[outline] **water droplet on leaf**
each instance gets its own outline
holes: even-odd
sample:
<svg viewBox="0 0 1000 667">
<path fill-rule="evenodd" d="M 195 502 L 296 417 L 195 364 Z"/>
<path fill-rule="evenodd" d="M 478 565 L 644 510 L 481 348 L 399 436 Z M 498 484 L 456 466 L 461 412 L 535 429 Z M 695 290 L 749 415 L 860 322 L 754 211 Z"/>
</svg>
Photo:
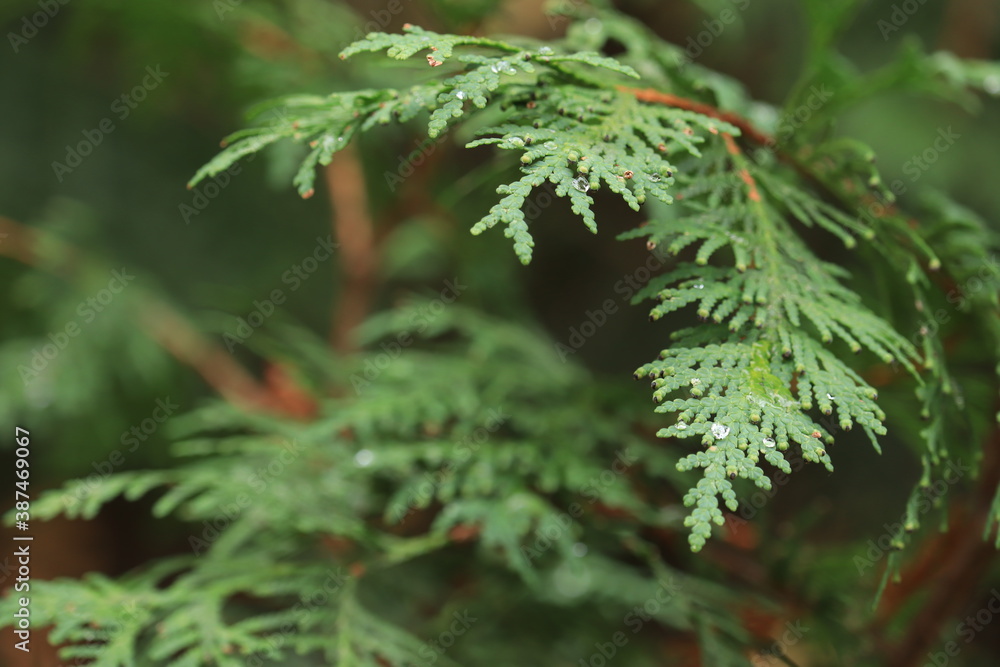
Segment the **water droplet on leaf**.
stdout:
<svg viewBox="0 0 1000 667">
<path fill-rule="evenodd" d="M 354 457 L 355 463 L 360 467 L 367 467 L 373 462 L 375 457 L 373 451 L 366 449 L 362 449 L 357 452 Z"/>
<path fill-rule="evenodd" d="M 724 439 L 730 432 L 730 427 L 724 425 L 719 423 L 713 423 L 711 427 L 711 432 L 713 436 L 717 439 Z"/>
<path fill-rule="evenodd" d="M 582 192 L 586 192 L 590 190 L 590 185 L 589 180 L 582 176 L 574 180 L 573 184 L 576 189 Z"/>
<path fill-rule="evenodd" d="M 495 63 L 491 66 L 491 70 L 495 73 L 516 74 L 514 69 L 507 60 L 502 60 Z"/>
<path fill-rule="evenodd" d="M 767 447 L 772 448 L 775 446 L 775 440 L 771 438 L 764 438 L 763 440 L 763 444 Z"/>
</svg>

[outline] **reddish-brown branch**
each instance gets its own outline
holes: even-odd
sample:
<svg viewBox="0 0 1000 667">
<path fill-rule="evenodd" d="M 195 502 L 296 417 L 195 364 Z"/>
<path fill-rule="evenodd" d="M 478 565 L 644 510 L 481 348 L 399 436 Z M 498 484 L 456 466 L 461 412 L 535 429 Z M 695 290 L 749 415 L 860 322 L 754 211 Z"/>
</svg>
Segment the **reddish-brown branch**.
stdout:
<svg viewBox="0 0 1000 667">
<path fill-rule="evenodd" d="M 334 348 L 341 352 L 349 352 L 354 348 L 352 337 L 354 330 L 367 316 L 376 281 L 377 259 L 374 241 L 374 227 L 369 208 L 365 179 L 360 161 L 353 146 L 349 146 L 335 155 L 325 171 L 333 212 L 333 225 L 335 236 L 339 243 L 344 279 L 340 299 L 334 315 L 331 330 L 331 342 Z"/>
<path fill-rule="evenodd" d="M 762 145 L 774 145 L 774 139 L 755 128 L 748 120 L 734 113 L 722 111 L 713 106 L 659 91 L 651 88 L 641 89 L 624 86 L 618 86 L 619 90 L 633 94 L 640 101 L 655 103 L 691 111 L 727 122 L 739 128 L 743 136 L 755 143 Z"/>
<path fill-rule="evenodd" d="M 741 130 L 741 136 L 749 141 L 773 150 L 778 159 L 793 166 L 804 178 L 835 199 L 844 201 L 846 195 L 834 192 L 812 169 L 798 158 L 777 148 L 775 139 L 759 130 L 748 120 L 732 112 L 726 112 L 707 104 L 652 89 L 638 89 L 619 85 L 619 90 L 633 94 L 638 100 L 692 111 L 728 122 Z M 871 203 L 869 194 L 859 193 L 860 202 L 845 202 L 856 210 L 859 203 Z M 725 135 L 729 152 L 735 156 L 738 152 L 737 145 L 729 135 Z M 739 173 L 742 180 L 750 186 L 752 179 L 746 171 Z M 891 207 L 874 217 L 882 217 L 893 211 Z M 754 185 L 751 194 L 759 193 Z"/>
<path fill-rule="evenodd" d="M 290 413 L 286 406 L 237 363 L 233 357 L 198 331 L 179 313 L 168 304 L 151 299 L 135 300 L 141 303 L 137 317 L 143 330 L 179 361 L 191 367 L 227 401 L 246 409 L 261 409 L 284 414 Z M 0 254 L 10 257 L 24 264 L 52 272 L 72 281 L 74 273 L 73 267 L 80 259 L 80 252 L 51 234 L 28 227 L 10 219 L 0 217 Z M 43 246 L 58 260 L 45 259 L 40 251 Z"/>
<path fill-rule="evenodd" d="M 754 202 L 761 202 L 761 197 L 755 180 L 746 168 L 741 167 L 737 169 L 737 174 L 743 182 L 747 185 L 748 191 L 748 198 Z M 741 152 L 733 137 L 727 133 L 722 134 L 728 152 L 735 157 L 740 156 Z"/>
<path fill-rule="evenodd" d="M 0 254 L 10 257 L 26 265 L 34 265 L 38 263 L 39 259 L 34 250 L 38 247 L 38 232 L 32 229 L 5 217 L 0 217 Z"/>
<path fill-rule="evenodd" d="M 991 59 L 993 54 L 993 44 L 997 26 L 1000 22 L 1000 13 L 996 3 L 988 0 L 952 0 L 946 3 L 938 40 L 935 50 L 945 50 L 965 59 Z"/>
<path fill-rule="evenodd" d="M 208 384 L 212 387 L 225 399 L 235 405 L 250 409 L 265 409 L 281 411 L 268 390 L 258 383 L 255 378 L 238 365 L 230 354 L 217 345 L 208 340 L 175 310 L 162 302 L 151 301 L 142 304 L 138 313 L 139 321 L 146 333 L 178 360 L 196 370 Z"/>
</svg>

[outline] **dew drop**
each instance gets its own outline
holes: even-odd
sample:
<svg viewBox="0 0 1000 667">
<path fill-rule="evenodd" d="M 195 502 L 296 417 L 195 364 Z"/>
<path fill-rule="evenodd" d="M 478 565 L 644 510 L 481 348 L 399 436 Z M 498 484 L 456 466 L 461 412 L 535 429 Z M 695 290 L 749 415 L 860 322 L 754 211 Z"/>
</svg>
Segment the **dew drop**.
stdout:
<svg viewBox="0 0 1000 667">
<path fill-rule="evenodd" d="M 660 174 L 656 173 L 653 173 L 648 176 L 649 180 L 654 182 L 658 182 L 662 179 L 661 178 Z"/>
<path fill-rule="evenodd" d="M 697 386 L 701 384 L 701 380 L 698 378 L 692 378 L 690 381 L 691 386 Z"/>
<path fill-rule="evenodd" d="M 588 179 L 582 176 L 574 180 L 573 184 L 576 189 L 582 192 L 587 192 L 590 188 L 590 184 Z"/>
<path fill-rule="evenodd" d="M 371 450 L 363 449 L 357 452 L 354 457 L 355 463 L 360 467 L 368 467 L 374 460 L 374 454 Z"/>
<path fill-rule="evenodd" d="M 550 47 L 547 46 L 543 46 L 538 49 L 538 53 L 542 55 L 550 55 L 554 52 L 553 51 Z"/>
<path fill-rule="evenodd" d="M 692 287 L 695 289 L 704 289 L 704 284 L 697 284 Z"/>
<path fill-rule="evenodd" d="M 688 426 L 685 422 L 681 421 L 679 421 L 675 424 L 675 428 L 678 430 L 685 430 L 689 427 Z"/>
<path fill-rule="evenodd" d="M 775 440 L 771 438 L 763 438 L 763 443 L 766 447 L 771 448 L 775 447 Z"/>
<path fill-rule="evenodd" d="M 525 147 L 525 142 L 522 138 L 518 137 L 511 137 L 508 141 L 510 144 L 518 148 Z"/>
<path fill-rule="evenodd" d="M 717 439 L 723 439 L 729 434 L 731 429 L 723 424 L 717 423 L 713 423 L 711 427 L 711 432 L 713 436 Z"/>
<path fill-rule="evenodd" d="M 498 73 L 515 74 L 515 70 L 511 66 L 506 60 L 502 60 L 495 63 L 491 66 L 491 71 Z"/>
<path fill-rule="evenodd" d="M 461 100 L 465 99 L 465 92 L 460 90 L 455 93 L 456 98 L 460 99 Z"/>
<path fill-rule="evenodd" d="M 831 395 L 832 394 L 827 393 L 826 396 L 827 399 L 831 401 L 835 401 L 836 399 L 837 398 Z"/>
<path fill-rule="evenodd" d="M 556 143 L 552 141 L 548 141 L 543 144 L 544 145 L 542 146 L 548 150 L 554 150 L 558 148 L 557 144 Z"/>
</svg>

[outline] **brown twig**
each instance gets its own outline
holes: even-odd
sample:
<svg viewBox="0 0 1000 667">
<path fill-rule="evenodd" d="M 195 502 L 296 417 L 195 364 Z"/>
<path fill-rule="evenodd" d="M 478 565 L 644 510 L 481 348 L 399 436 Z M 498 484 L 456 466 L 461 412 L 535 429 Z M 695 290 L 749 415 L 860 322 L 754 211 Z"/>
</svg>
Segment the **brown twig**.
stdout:
<svg viewBox="0 0 1000 667">
<path fill-rule="evenodd" d="M 281 413 L 289 412 L 283 401 L 278 400 L 223 349 L 209 340 L 190 324 L 182 315 L 169 305 L 153 298 L 138 299 L 138 320 L 144 331 L 179 361 L 191 367 L 227 401 L 247 409 L 261 409 Z M 29 227 L 8 218 L 0 217 L 0 234 L 4 235 L 0 244 L 0 255 L 8 256 L 24 264 L 49 271 L 69 280 L 76 274 L 72 267 L 82 258 L 79 251 L 50 233 Z M 39 251 L 43 247 L 47 248 L 46 255 Z M 54 260 L 46 256 L 59 258 Z"/>
<path fill-rule="evenodd" d="M 777 159 L 790 165 L 808 181 L 831 198 L 860 209 L 860 204 L 871 204 L 873 197 L 868 193 L 859 193 L 855 202 L 847 201 L 848 194 L 835 191 L 806 164 L 797 157 L 779 148 L 775 138 L 757 129 L 750 121 L 735 113 L 723 111 L 710 105 L 652 89 L 641 89 L 619 86 L 620 91 L 632 93 L 638 100 L 692 111 L 730 123 L 741 130 L 741 137 L 773 151 Z M 876 213 L 875 217 L 883 217 L 897 213 L 893 204 L 878 203 L 885 208 L 881 213 Z M 730 135 L 725 134 L 723 138 L 727 140 L 727 150 L 734 155 L 735 143 Z M 744 172 L 740 174 L 745 183 L 750 174 Z"/>
<path fill-rule="evenodd" d="M 747 195 L 750 200 L 754 202 L 761 202 L 761 196 L 755 180 L 745 167 L 739 167 L 736 173 L 747 186 Z M 732 136 L 726 132 L 722 134 L 728 152 L 737 159 L 742 154 L 738 146 Z"/>
<path fill-rule="evenodd" d="M 340 352 L 348 352 L 354 349 L 352 336 L 355 329 L 367 316 L 376 280 L 377 258 L 374 240 L 374 227 L 370 213 L 363 170 L 353 144 L 335 154 L 325 170 L 325 174 L 333 211 L 333 226 L 335 236 L 339 243 L 344 279 L 340 300 L 333 316 L 333 324 L 331 328 L 331 345 Z"/>
<path fill-rule="evenodd" d="M 952 0 L 946 3 L 936 50 L 946 50 L 962 58 L 991 60 L 993 53 L 993 40 L 1000 17 L 996 3 L 989 0 Z"/>
<path fill-rule="evenodd" d="M 641 89 L 624 86 L 618 86 L 618 90 L 632 94 L 639 100 L 692 111 L 727 122 L 739 128 L 743 136 L 755 143 L 762 145 L 774 145 L 774 139 L 757 129 L 746 119 L 732 112 L 725 112 L 713 106 L 659 91 L 651 88 Z"/>
<path fill-rule="evenodd" d="M 236 362 L 230 354 L 207 339 L 174 309 L 165 303 L 156 301 L 147 301 L 139 306 L 138 320 L 146 333 L 179 361 L 191 367 L 228 402 L 247 409 L 262 409 L 283 412 L 268 390 Z"/>
</svg>

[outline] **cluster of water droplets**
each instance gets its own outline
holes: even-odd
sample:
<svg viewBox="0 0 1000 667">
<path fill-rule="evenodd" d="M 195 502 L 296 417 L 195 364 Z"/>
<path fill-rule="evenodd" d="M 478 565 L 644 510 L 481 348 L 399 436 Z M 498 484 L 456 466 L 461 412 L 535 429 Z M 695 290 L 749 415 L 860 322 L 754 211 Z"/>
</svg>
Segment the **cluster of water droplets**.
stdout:
<svg viewBox="0 0 1000 667">
<path fill-rule="evenodd" d="M 498 74 L 502 73 L 511 75 L 516 74 L 516 71 L 507 60 L 501 60 L 491 65 L 491 71 Z"/>
</svg>

